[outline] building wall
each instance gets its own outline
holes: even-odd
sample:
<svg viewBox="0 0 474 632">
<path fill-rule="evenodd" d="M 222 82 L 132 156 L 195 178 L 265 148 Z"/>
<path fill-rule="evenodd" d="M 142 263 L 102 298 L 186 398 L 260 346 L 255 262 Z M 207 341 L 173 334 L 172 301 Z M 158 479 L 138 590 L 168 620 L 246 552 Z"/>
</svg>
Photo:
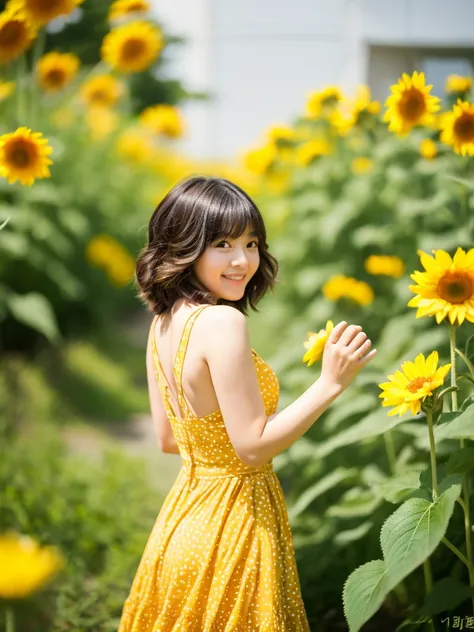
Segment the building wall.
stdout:
<svg viewBox="0 0 474 632">
<path fill-rule="evenodd" d="M 425 70 L 430 81 L 434 80 L 436 90 L 441 89 L 445 76 L 451 72 L 469 72 L 474 44 L 474 2 L 470 0 L 399 0 L 396 4 L 377 0 L 159 0 L 156 4 L 156 13 L 171 30 L 189 37 L 189 44 L 178 55 L 173 71 L 197 89 L 206 89 L 215 96 L 212 104 L 191 104 L 184 109 L 192 130 L 190 135 L 182 144 L 183 149 L 198 157 L 231 158 L 259 142 L 265 129 L 272 124 L 290 122 L 302 109 L 308 92 L 332 84 L 337 84 L 350 94 L 359 83 L 369 82 L 375 97 L 383 99 L 402 71 Z"/>
</svg>

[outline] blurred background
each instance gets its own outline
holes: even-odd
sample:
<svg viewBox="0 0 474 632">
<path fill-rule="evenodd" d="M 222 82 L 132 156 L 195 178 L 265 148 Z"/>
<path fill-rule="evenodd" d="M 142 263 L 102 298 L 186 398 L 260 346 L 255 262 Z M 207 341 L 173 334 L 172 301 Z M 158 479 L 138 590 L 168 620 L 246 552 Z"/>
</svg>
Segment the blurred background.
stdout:
<svg viewBox="0 0 474 632">
<path fill-rule="evenodd" d="M 405 361 L 437 349 L 442 364 L 454 355 L 452 327 L 432 317 L 421 318 L 408 304 L 415 292 L 410 274 L 423 269 L 420 252 L 470 250 L 474 243 L 474 110 L 472 84 L 474 57 L 474 3 L 470 0 L 405 0 L 389 4 L 374 0 L 235 1 L 199 0 L 0 0 L 0 496 L 0 631 L 116 631 L 121 611 L 150 530 L 182 464 L 179 455 L 160 453 L 150 417 L 144 353 L 152 316 L 138 300 L 133 278 L 136 256 L 146 242 L 149 217 L 168 190 L 187 174 L 207 174 L 230 178 L 254 197 L 266 221 L 269 248 L 281 265 L 277 287 L 248 318 L 252 345 L 279 374 L 281 411 L 317 379 L 320 367 L 304 360 L 309 336 L 340 320 L 361 324 L 377 349 L 377 357 L 301 439 L 273 461 L 288 505 L 301 584 L 311 629 L 326 632 L 348 630 L 342 595 L 347 576 L 359 566 L 381 556 L 379 534 L 383 522 L 416 486 L 412 476 L 429 465 L 430 446 L 424 416 L 389 417 L 379 401 L 380 384 Z M 446 548 L 434 552 L 432 585 L 425 585 L 426 569 L 419 566 L 385 596 L 367 619 L 362 630 L 426 629 L 416 619 L 471 615 L 474 589 L 460 560 Z M 467 378 L 459 383 L 458 404 L 466 408 L 473 403 L 474 310 L 474 267 L 466 264 L 455 280 L 471 318 L 457 318 L 456 344 L 467 362 Z M 462 551 L 465 520 L 458 506 L 450 524 L 450 537 Z M 440 442 L 437 456 L 444 463 L 459 442 L 449 439 Z M 447 397 L 445 411 L 459 410 Z"/>
</svg>

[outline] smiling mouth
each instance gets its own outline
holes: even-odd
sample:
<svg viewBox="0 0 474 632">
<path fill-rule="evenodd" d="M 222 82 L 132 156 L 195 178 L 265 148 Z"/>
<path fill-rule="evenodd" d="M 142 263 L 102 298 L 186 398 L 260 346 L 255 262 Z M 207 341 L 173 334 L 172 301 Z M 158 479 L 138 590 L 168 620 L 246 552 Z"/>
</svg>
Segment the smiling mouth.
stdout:
<svg viewBox="0 0 474 632">
<path fill-rule="evenodd" d="M 245 280 L 246 276 L 244 275 L 240 278 L 236 278 L 234 279 L 229 277 L 225 275 L 221 275 L 224 276 L 222 277 L 229 281 L 238 284 L 236 283 L 241 283 Z"/>
</svg>

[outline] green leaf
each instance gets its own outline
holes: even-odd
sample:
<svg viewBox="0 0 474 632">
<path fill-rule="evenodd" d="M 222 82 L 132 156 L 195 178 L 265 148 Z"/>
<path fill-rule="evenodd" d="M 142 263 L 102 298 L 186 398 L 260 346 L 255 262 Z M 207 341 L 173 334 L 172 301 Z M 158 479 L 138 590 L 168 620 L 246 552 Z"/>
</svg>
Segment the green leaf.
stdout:
<svg viewBox="0 0 474 632">
<path fill-rule="evenodd" d="M 347 468 L 339 467 L 306 489 L 304 491 L 292 506 L 289 507 L 288 512 L 290 520 L 293 519 L 303 512 L 315 499 L 347 478 L 355 477 L 358 472 L 358 468 Z"/>
<path fill-rule="evenodd" d="M 387 570 L 387 583 L 390 590 L 394 587 L 430 556 L 436 548 L 444 536 L 455 505 L 456 500 L 461 491 L 461 485 L 453 485 L 442 494 L 433 502 L 419 498 L 411 498 L 400 506 L 383 524 L 380 539 L 384 558 Z"/>
<path fill-rule="evenodd" d="M 405 418 L 397 416 L 388 416 L 386 408 L 380 408 L 367 416 L 359 422 L 324 441 L 314 446 L 313 454 L 314 458 L 322 458 L 336 449 L 340 447 L 355 443 L 365 439 L 378 436 L 391 429 L 399 425 L 408 422 Z"/>
<path fill-rule="evenodd" d="M 387 570 L 383 560 L 373 560 L 355 569 L 349 576 L 344 585 L 343 592 L 343 600 L 344 614 L 349 626 L 349 632 L 358 632 L 364 623 L 367 622 L 380 607 L 389 591 L 387 580 Z"/>
<path fill-rule="evenodd" d="M 453 420 L 448 423 L 444 423 L 441 425 L 437 425 L 434 429 L 434 434 L 436 442 L 446 439 L 461 439 L 463 438 L 474 439 L 474 404 L 471 404 Z"/>
<path fill-rule="evenodd" d="M 406 499 L 409 494 L 420 487 L 420 470 L 413 470 L 404 472 L 389 479 L 380 486 L 380 491 L 383 495 L 386 501 L 397 504 Z"/>
<path fill-rule="evenodd" d="M 381 497 L 377 495 L 371 490 L 365 490 L 360 487 L 355 487 L 348 490 L 343 494 L 341 502 L 336 505 L 331 506 L 326 510 L 326 515 L 337 518 L 343 518 L 364 517 L 372 514 L 382 501 Z"/>
<path fill-rule="evenodd" d="M 462 474 L 467 472 L 474 468 L 474 447 L 464 447 L 451 454 L 450 457 L 445 466 L 447 474 L 452 474 L 457 473 Z"/>
<path fill-rule="evenodd" d="M 41 333 L 52 342 L 58 341 L 59 335 L 59 331 L 54 313 L 50 303 L 45 296 L 35 292 L 31 292 L 23 295 L 17 294 L 10 294 L 7 300 L 9 310 L 16 319 L 24 324 Z"/>
<path fill-rule="evenodd" d="M 434 615 L 446 611 L 450 611 L 474 594 L 474 589 L 452 577 L 447 577 L 438 581 L 434 584 L 431 592 L 425 597 L 425 601 L 420 609 L 420 614 L 425 615 Z"/>
<path fill-rule="evenodd" d="M 0 230 L 2 230 L 7 224 L 10 218 L 6 218 L 2 224 L 0 226 Z"/>
<path fill-rule="evenodd" d="M 356 527 L 352 529 L 343 530 L 337 532 L 334 536 L 333 542 L 340 546 L 344 546 L 351 543 L 361 539 L 369 532 L 373 525 L 372 521 L 365 521 Z"/>
<path fill-rule="evenodd" d="M 463 185 L 471 189 L 474 189 L 474 183 L 473 181 L 458 177 L 459 176 L 454 176 L 450 174 L 444 174 L 444 177 L 448 179 Z"/>
<path fill-rule="evenodd" d="M 337 426 L 351 415 L 359 415 L 367 412 L 374 408 L 374 404 L 376 401 L 373 395 L 365 394 L 363 393 L 355 395 L 346 391 L 338 400 L 337 405 L 331 408 L 325 417 L 324 424 L 325 429 L 330 430 L 334 430 Z"/>
</svg>

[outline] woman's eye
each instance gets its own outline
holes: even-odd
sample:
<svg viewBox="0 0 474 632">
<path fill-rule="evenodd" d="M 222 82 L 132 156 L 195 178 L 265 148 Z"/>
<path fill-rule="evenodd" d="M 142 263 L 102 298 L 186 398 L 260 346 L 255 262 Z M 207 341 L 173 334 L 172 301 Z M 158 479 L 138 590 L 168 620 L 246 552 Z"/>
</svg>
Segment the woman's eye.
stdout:
<svg viewBox="0 0 474 632">
<path fill-rule="evenodd" d="M 224 241 L 222 241 L 218 243 L 217 242 L 216 247 L 218 247 L 222 244 L 228 244 L 228 242 Z M 248 243 L 254 243 L 258 248 L 258 242 L 257 240 L 253 240 L 250 242 Z"/>
</svg>

